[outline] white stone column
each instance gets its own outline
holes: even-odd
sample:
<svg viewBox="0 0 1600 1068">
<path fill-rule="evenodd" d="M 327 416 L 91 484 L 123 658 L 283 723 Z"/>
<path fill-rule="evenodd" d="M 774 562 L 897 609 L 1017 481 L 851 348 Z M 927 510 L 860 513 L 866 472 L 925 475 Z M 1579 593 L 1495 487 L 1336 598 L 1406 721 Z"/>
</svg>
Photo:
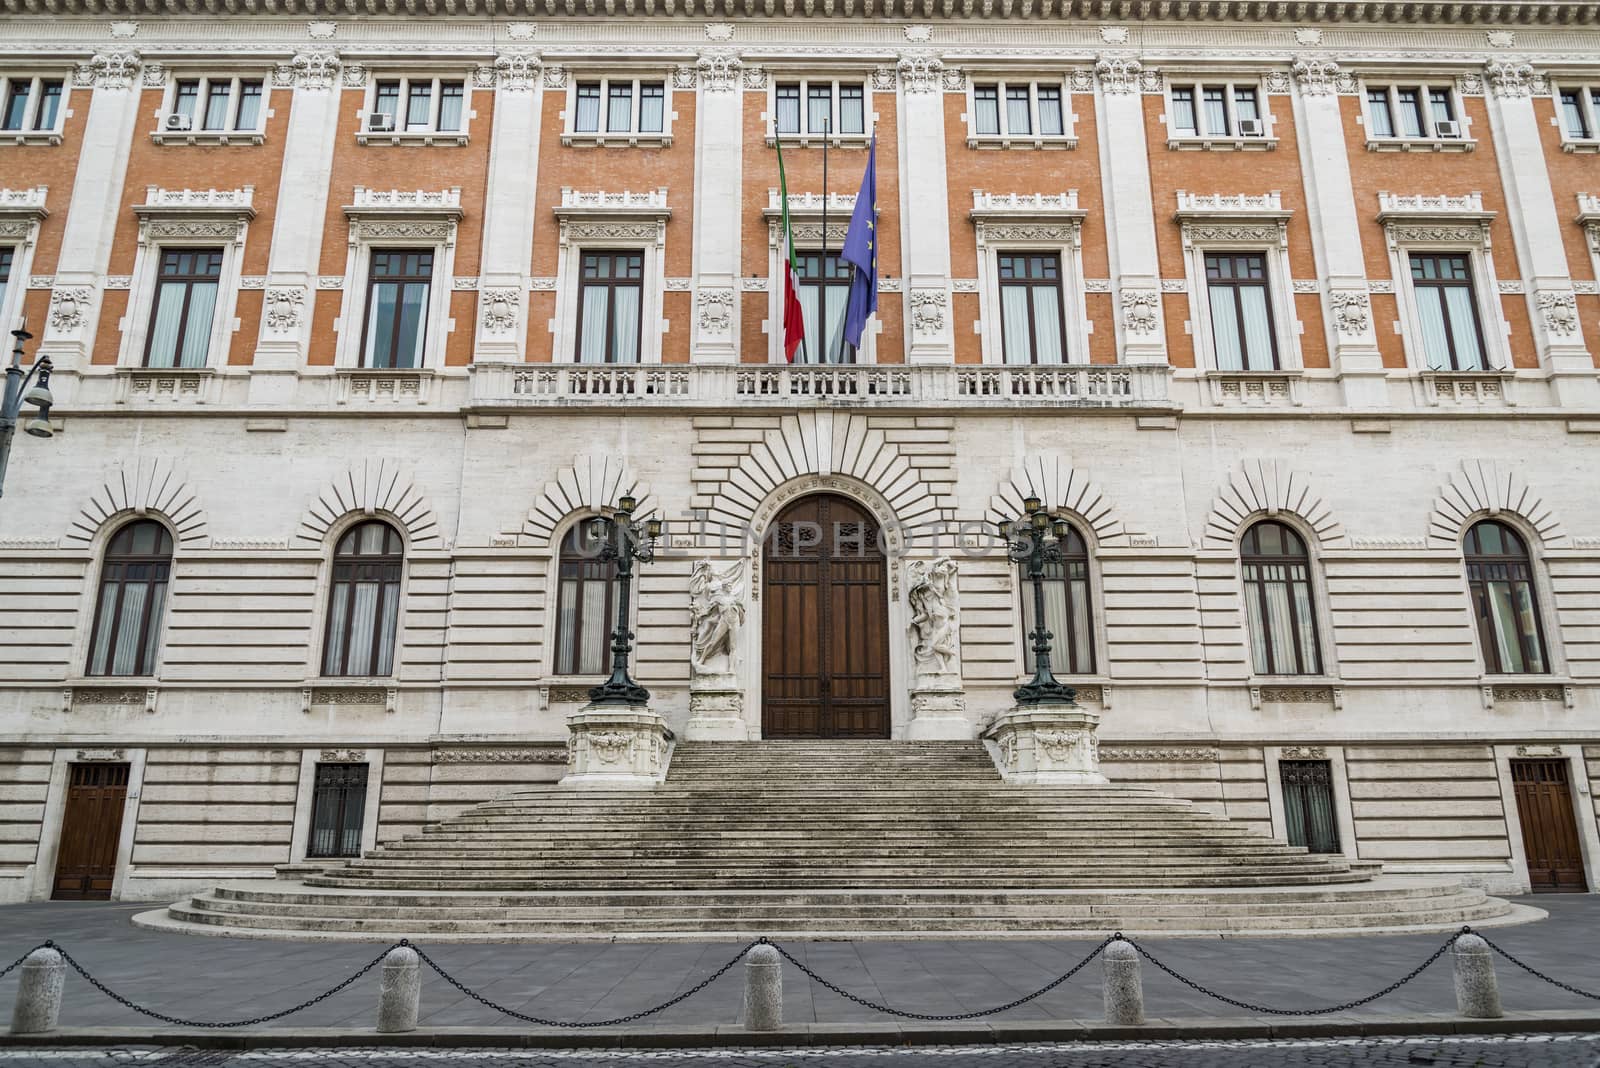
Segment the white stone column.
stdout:
<svg viewBox="0 0 1600 1068">
<path fill-rule="evenodd" d="M 109 266 L 132 140 L 138 120 L 141 74 L 140 56 L 132 51 L 98 53 L 75 71 L 69 102 L 73 109 L 89 107 L 53 284 L 49 316 L 43 328 L 39 352 L 50 356 L 57 370 L 74 370 L 89 362 L 101 305 L 102 283 Z M 72 399 L 63 389 L 58 394 L 64 403 Z M 110 322 L 104 328 L 116 331 L 117 323 Z"/>
<path fill-rule="evenodd" d="M 1104 54 L 1096 63 L 1097 82 L 1096 107 L 1109 262 L 1117 311 L 1116 335 L 1120 362 L 1135 364 L 1166 364 L 1167 359 L 1154 208 L 1145 135 L 1141 84 L 1144 72 L 1139 61 L 1123 54 Z"/>
<path fill-rule="evenodd" d="M 280 65 L 274 75 L 274 87 L 292 88 L 292 102 L 277 105 L 292 108 L 293 121 L 286 127 L 282 171 L 270 247 L 261 326 L 252 366 L 249 399 L 252 404 L 286 403 L 292 399 L 297 374 L 307 358 L 341 99 L 338 54 L 326 49 L 298 53 L 289 64 Z"/>
<path fill-rule="evenodd" d="M 728 51 L 713 51 L 698 58 L 693 268 L 695 305 L 690 359 L 697 363 L 729 364 L 739 362 L 740 304 L 737 285 L 741 270 L 741 211 L 729 208 L 741 204 L 743 127 L 741 62 Z"/>
<path fill-rule="evenodd" d="M 536 210 L 535 195 L 539 154 L 543 89 L 539 57 L 523 51 L 499 54 L 492 70 L 494 89 L 494 117 L 489 156 L 479 274 L 479 297 L 473 362 L 523 362 L 526 348 L 528 293 Z M 480 68 L 480 83 L 490 80 L 490 69 Z"/>
<path fill-rule="evenodd" d="M 1549 375 L 1555 400 L 1563 406 L 1592 407 L 1600 403 L 1600 380 L 1584 338 L 1562 235 L 1562 224 L 1554 198 L 1532 98 L 1536 76 L 1530 64 L 1518 58 L 1493 59 L 1486 67 L 1490 124 L 1505 192 L 1506 207 L 1525 286 L 1539 363 Z"/>
<path fill-rule="evenodd" d="M 901 245 L 905 280 L 904 317 L 908 364 L 950 364 L 954 362 L 953 330 L 950 313 L 950 223 L 944 135 L 943 63 L 929 53 L 912 53 L 899 58 L 899 175 L 901 191 Z"/>
<path fill-rule="evenodd" d="M 1340 71 L 1335 63 L 1302 57 L 1293 68 L 1298 91 L 1295 97 L 1295 116 L 1316 264 L 1325 284 L 1323 307 L 1330 364 L 1340 380 L 1345 402 L 1351 407 L 1380 408 L 1389 406 L 1388 387 L 1370 305 L 1360 231 L 1360 218 L 1354 194 L 1339 99 Z"/>
</svg>

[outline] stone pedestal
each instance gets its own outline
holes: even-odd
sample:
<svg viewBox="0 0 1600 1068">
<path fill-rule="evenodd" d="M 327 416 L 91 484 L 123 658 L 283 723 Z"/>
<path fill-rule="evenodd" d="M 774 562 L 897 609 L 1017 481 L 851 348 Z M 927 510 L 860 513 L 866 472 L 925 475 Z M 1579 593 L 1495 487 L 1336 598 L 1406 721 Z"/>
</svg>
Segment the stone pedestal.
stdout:
<svg viewBox="0 0 1600 1068">
<path fill-rule="evenodd" d="M 999 716 L 983 735 L 1005 782 L 1023 785 L 1047 784 L 1054 785 L 1105 784 L 1108 780 L 1100 773 L 1096 733 L 1099 717 L 1075 704 L 1056 703 L 1030 706 L 1015 706 Z"/>
<path fill-rule="evenodd" d="M 958 681 L 949 683 L 919 684 L 911 693 L 911 718 L 907 728 L 906 740 L 915 741 L 953 740 L 970 741 L 975 737 L 975 726 L 966 714 L 964 693 Z"/>
<path fill-rule="evenodd" d="M 590 704 L 568 717 L 569 732 L 568 771 L 559 785 L 581 788 L 653 787 L 665 780 L 673 737 L 663 718 L 643 705 L 598 706 Z"/>
<path fill-rule="evenodd" d="M 731 676 L 712 676 L 691 681 L 689 706 L 690 717 L 684 728 L 684 740 L 689 741 L 749 741 L 749 728 L 743 717 L 743 693 Z"/>
</svg>

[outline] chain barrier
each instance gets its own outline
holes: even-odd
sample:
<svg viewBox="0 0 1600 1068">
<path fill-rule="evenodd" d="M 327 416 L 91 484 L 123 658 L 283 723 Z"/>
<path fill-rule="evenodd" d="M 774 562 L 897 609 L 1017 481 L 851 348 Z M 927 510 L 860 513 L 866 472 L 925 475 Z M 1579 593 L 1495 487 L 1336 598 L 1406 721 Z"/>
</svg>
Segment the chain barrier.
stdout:
<svg viewBox="0 0 1600 1068">
<path fill-rule="evenodd" d="M 853 994 L 823 978 L 782 947 L 762 939 L 760 941 L 770 945 L 783 957 L 814 981 L 831 991 L 855 1003 L 893 1016 L 922 1021 L 962 1021 L 1002 1013 L 1037 999 L 1069 980 L 1102 952 L 1118 936 L 1108 936 L 1086 956 L 1070 969 L 1038 990 L 1000 1006 L 988 1009 L 964 1013 L 940 1014 L 926 1014 L 900 1010 Z"/>
<path fill-rule="evenodd" d="M 1529 974 L 1572 994 L 1595 1001 L 1600 1001 L 1600 995 L 1580 989 L 1546 974 L 1525 963 L 1477 931 L 1472 931 L 1480 938 L 1496 953 Z"/>
<path fill-rule="evenodd" d="M 656 1006 L 612 1019 L 592 1021 L 565 1021 L 546 1019 L 522 1013 L 502 1005 L 469 988 L 446 971 L 420 948 L 403 939 L 401 944 L 410 947 L 428 967 L 461 993 L 487 1007 L 518 1020 L 539 1026 L 572 1029 L 589 1029 L 623 1025 L 657 1014 L 694 996 L 709 986 L 743 960 L 747 952 L 756 945 L 769 944 L 764 937 L 750 942 L 743 946 L 734 957 L 692 988 Z"/>
<path fill-rule="evenodd" d="M 172 1025 L 202 1029 L 226 1029 L 244 1027 L 269 1022 L 289 1016 L 321 1002 L 347 988 L 382 962 L 391 950 L 405 944 L 404 940 L 388 947 L 377 957 L 334 987 L 292 1007 L 277 1012 L 235 1021 L 201 1021 L 184 1019 L 143 1007 L 113 990 L 92 975 L 64 949 L 52 943 L 46 944 L 58 951 L 66 963 L 85 980 L 111 999 L 137 1013 Z"/>
<path fill-rule="evenodd" d="M 1338 1005 L 1307 1009 L 1287 1009 L 1258 1005 L 1236 999 L 1206 987 L 1172 969 L 1157 958 L 1139 943 L 1118 933 L 1112 937 L 1126 941 L 1143 957 L 1160 970 L 1193 990 L 1232 1006 L 1263 1015 L 1284 1016 L 1316 1016 L 1336 1013 L 1364 1005 L 1384 997 L 1410 982 L 1433 964 L 1465 934 L 1472 933 L 1469 927 L 1454 933 L 1418 966 L 1401 978 L 1373 994 Z"/>
<path fill-rule="evenodd" d="M 54 949 L 58 948 L 52 940 L 46 940 L 25 953 L 3 969 L 0 969 L 0 980 L 26 961 L 29 956 L 41 949 Z"/>
</svg>

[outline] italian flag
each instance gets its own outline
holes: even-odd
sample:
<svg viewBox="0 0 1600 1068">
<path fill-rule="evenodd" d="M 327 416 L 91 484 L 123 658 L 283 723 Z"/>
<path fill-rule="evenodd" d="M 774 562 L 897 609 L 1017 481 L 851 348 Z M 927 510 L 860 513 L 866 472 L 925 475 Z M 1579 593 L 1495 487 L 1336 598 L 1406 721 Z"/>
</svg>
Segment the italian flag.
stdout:
<svg viewBox="0 0 1600 1068">
<path fill-rule="evenodd" d="M 783 344 L 786 361 L 794 363 L 795 353 L 804 340 L 803 312 L 798 296 L 794 246 L 787 197 L 787 189 L 781 150 L 781 140 L 777 140 L 777 145 L 780 186 L 780 201 L 782 209 L 783 303 Z"/>
</svg>

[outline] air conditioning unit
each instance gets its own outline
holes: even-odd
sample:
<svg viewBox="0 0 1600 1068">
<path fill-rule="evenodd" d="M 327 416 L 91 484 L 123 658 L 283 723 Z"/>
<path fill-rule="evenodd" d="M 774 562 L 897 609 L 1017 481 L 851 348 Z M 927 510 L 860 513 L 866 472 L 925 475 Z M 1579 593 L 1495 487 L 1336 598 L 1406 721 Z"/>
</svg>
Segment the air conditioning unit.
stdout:
<svg viewBox="0 0 1600 1068">
<path fill-rule="evenodd" d="M 1440 138 L 1461 138 L 1460 124 L 1454 120 L 1438 120 L 1435 125 L 1435 135 Z"/>
<path fill-rule="evenodd" d="M 190 115 L 178 114 L 169 114 L 165 120 L 165 128 L 169 131 L 188 131 L 193 129 L 193 119 Z"/>
<path fill-rule="evenodd" d="M 1239 119 L 1238 124 L 1240 136 L 1249 137 L 1258 137 L 1264 135 L 1264 126 L 1261 119 Z"/>
<path fill-rule="evenodd" d="M 393 132 L 395 128 L 395 117 L 385 113 L 375 112 L 368 115 L 367 130 L 374 132 Z"/>
</svg>

